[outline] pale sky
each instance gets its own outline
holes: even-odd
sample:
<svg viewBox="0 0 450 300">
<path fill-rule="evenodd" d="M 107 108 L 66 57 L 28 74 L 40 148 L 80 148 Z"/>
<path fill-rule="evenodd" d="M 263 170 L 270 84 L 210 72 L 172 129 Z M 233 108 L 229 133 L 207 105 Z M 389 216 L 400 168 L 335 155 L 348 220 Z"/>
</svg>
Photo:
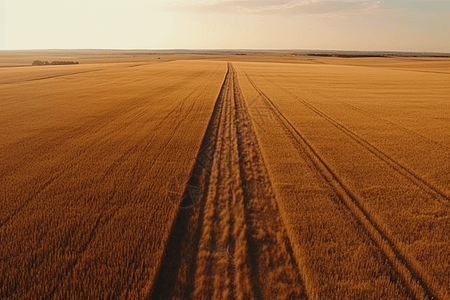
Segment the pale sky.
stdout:
<svg viewBox="0 0 450 300">
<path fill-rule="evenodd" d="M 0 50 L 33 49 L 285 49 L 415 51 L 450 52 L 450 1 L 360 0 L 283 0 L 279 1 L 265 0 L 206 0 L 192 1 L 170 0 L 22 0 L 0 0 Z"/>
</svg>

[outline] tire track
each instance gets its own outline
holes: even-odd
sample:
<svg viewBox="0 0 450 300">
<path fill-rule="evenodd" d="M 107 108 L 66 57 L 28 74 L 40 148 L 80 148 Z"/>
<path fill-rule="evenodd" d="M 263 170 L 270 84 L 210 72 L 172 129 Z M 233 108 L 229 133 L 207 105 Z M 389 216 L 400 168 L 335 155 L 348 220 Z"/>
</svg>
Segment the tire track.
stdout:
<svg viewBox="0 0 450 300">
<path fill-rule="evenodd" d="M 281 112 L 273 102 L 254 82 L 247 73 L 245 74 L 251 84 L 257 92 L 261 94 L 268 107 L 273 111 L 278 121 L 298 144 L 300 149 L 304 150 L 310 161 L 315 167 L 318 172 L 336 193 L 342 203 L 359 222 L 388 260 L 401 276 L 416 299 L 438 299 L 439 289 L 433 286 L 427 276 L 412 265 L 417 265 L 414 261 L 408 258 L 396 245 L 394 241 L 381 227 L 363 207 L 361 199 L 351 191 L 347 185 L 342 181 L 336 173 L 326 162 L 323 158 L 305 137 L 293 125 Z"/>
<path fill-rule="evenodd" d="M 163 258 L 150 295 L 150 299 L 188 299 L 188 295 L 192 294 L 193 286 L 193 280 L 195 272 L 195 257 L 199 250 L 199 242 L 202 231 L 201 227 L 205 213 L 205 208 L 206 192 L 209 188 L 211 179 L 212 159 L 197 159 L 187 183 L 177 215 L 167 243 Z M 220 116 L 223 115 L 223 108 L 222 101 L 225 91 L 224 87 L 227 83 L 228 75 L 228 69 L 218 97 L 197 157 L 205 156 L 209 158 L 213 157 L 218 139 L 218 130 L 221 120 Z M 187 187 L 199 187 L 200 196 L 199 199 L 192 199 L 189 188 Z M 183 202 L 196 203 L 198 205 L 190 206 L 189 204 L 189 209 L 183 209 Z"/>
<path fill-rule="evenodd" d="M 426 73 L 441 74 L 450 75 L 450 72 L 433 71 L 420 70 L 414 69 L 405 69 L 395 68 L 391 68 L 389 69 L 398 71 L 413 72 Z"/>
<path fill-rule="evenodd" d="M 116 196 L 116 191 L 114 190 L 109 198 L 102 206 L 99 210 L 101 212 L 86 241 L 78 252 L 79 252 L 75 260 L 70 262 L 66 270 L 59 277 L 57 283 L 46 299 L 53 299 L 57 293 L 61 284 L 68 278 L 72 276 L 75 269 L 82 259 L 92 241 L 93 241 L 100 228 L 106 225 L 117 213 L 121 207 L 113 204 L 110 209 L 106 209 L 109 207 Z M 135 153 L 139 147 L 139 143 L 137 143 L 132 147 L 130 148 L 114 162 L 103 176 L 102 181 L 107 177 L 112 176 L 114 170 L 124 164 L 128 160 L 132 153 Z M 175 133 L 181 125 L 185 119 L 191 112 L 199 96 L 192 102 L 185 117 L 177 121 L 177 125 L 173 128 L 172 133 L 163 148 L 164 149 L 173 137 Z M 195 93 L 197 89 L 195 89 L 174 108 L 169 115 L 177 111 L 182 111 L 186 101 L 188 99 Z M 166 119 L 166 117 L 158 124 L 162 124 Z M 145 149 L 152 141 L 149 141 L 147 145 L 144 146 Z M 203 94 L 206 88 L 199 94 Z M 60 298 L 57 295 L 56 298 Z"/>
<path fill-rule="evenodd" d="M 205 84 L 203 89 L 195 98 L 191 103 L 188 109 L 186 114 L 182 114 L 183 118 L 179 121 L 174 129 L 173 128 L 172 134 L 166 143 L 162 147 L 162 149 L 153 161 L 153 162 L 148 172 L 151 173 L 153 169 L 157 164 L 156 163 L 163 155 L 166 151 L 168 145 L 175 135 L 176 132 L 181 125 L 190 115 L 195 105 L 202 97 L 205 92 L 210 88 L 210 84 Z M 200 87 L 200 85 L 181 102 L 167 115 L 159 122 L 157 128 L 159 128 L 161 124 L 165 122 L 170 119 L 171 115 L 174 114 L 181 113 L 185 104 L 186 100 L 190 98 Z M 154 138 L 158 135 L 155 132 L 151 137 L 147 143 L 143 148 L 143 153 L 150 149 L 153 144 Z M 133 180 L 135 177 L 135 173 L 133 173 Z"/>
<path fill-rule="evenodd" d="M 388 165 L 398 173 L 423 190 L 430 195 L 445 201 L 450 202 L 450 197 L 444 192 L 434 185 L 425 180 L 413 171 L 398 162 L 378 148 L 346 127 L 342 124 L 334 119 L 302 98 L 282 87 L 276 84 L 274 84 L 302 104 L 327 121 L 331 124 L 374 155 Z"/>
<path fill-rule="evenodd" d="M 38 190 L 31 195 L 13 212 L 2 222 L 0 224 L 0 230 L 7 224 L 11 221 L 22 211 L 29 205 L 41 194 L 51 185 L 63 175 L 66 171 L 61 171 L 54 176 L 43 183 Z M 109 166 L 105 172 L 99 179 L 100 181 L 104 181 L 106 177 L 107 177 L 114 172 L 114 170 L 121 166 L 136 150 L 140 146 L 138 141 L 133 147 L 131 147 L 127 150 L 121 155 Z M 89 149 L 94 147 L 94 145 L 98 142 L 94 141 L 83 150 L 83 153 L 88 153 Z M 187 97 L 175 107 L 169 114 L 170 115 L 175 111 L 178 106 L 182 106 Z M 78 164 L 83 160 L 79 158 L 80 154 L 77 155 L 78 159 L 77 164 Z M 157 124 L 161 124 L 166 120 L 164 119 Z M 155 133 L 153 137 L 149 143 L 153 141 L 153 139 L 156 135 Z M 177 127 L 179 127 L 179 123 Z"/>
<path fill-rule="evenodd" d="M 56 283 L 53 288 L 49 294 L 45 299 L 48 300 L 55 298 L 55 295 L 58 291 L 62 284 L 65 279 L 73 275 L 73 271 L 80 262 L 88 249 L 89 246 L 94 239 L 98 232 L 101 227 L 106 225 L 117 213 L 121 208 L 118 206 L 114 206 L 110 209 L 106 209 L 108 206 L 114 199 L 116 195 L 116 191 L 113 191 L 112 194 L 106 202 L 102 206 L 100 210 L 101 212 L 90 232 L 86 241 L 81 247 L 75 259 L 67 265 L 67 267 L 65 271 L 59 275 Z"/>
<path fill-rule="evenodd" d="M 11 221 L 22 211 L 35 199 L 41 194 L 59 178 L 66 172 L 64 171 L 60 171 L 60 172 L 51 178 L 46 181 L 40 186 L 38 190 L 28 197 L 22 204 L 1 223 L 0 224 L 0 230 Z"/>
<path fill-rule="evenodd" d="M 254 282 L 260 289 L 257 299 L 303 299 L 307 298 L 306 292 L 291 246 L 279 209 L 268 173 L 259 147 L 258 140 L 252 126 L 251 118 L 239 85 L 236 72 L 233 67 L 235 104 L 236 110 L 238 150 L 240 157 L 239 165 L 242 179 L 245 198 L 246 221 L 249 227 L 249 234 L 248 239 L 250 247 L 250 253 L 252 269 L 252 278 Z M 266 284 L 273 280 L 271 285 Z"/>
<path fill-rule="evenodd" d="M 141 139 L 134 144 L 135 145 L 127 150 L 119 157 L 112 163 L 103 175 L 100 180 L 102 181 L 110 174 L 128 160 L 131 156 L 137 152 L 136 150 L 141 146 Z M 181 125 L 190 114 L 195 104 L 198 97 L 190 104 L 186 114 L 182 118 L 177 120 L 177 124 L 173 128 L 169 137 L 166 141 L 158 155 L 153 161 L 156 162 L 165 151 L 168 145 Z M 197 89 L 195 89 L 186 97 L 177 104 L 155 127 L 158 128 L 171 117 L 172 114 L 176 115 L 178 113 L 182 112 L 186 101 L 195 93 Z M 158 133 L 154 133 L 148 140 L 148 142 L 143 146 L 144 152 L 154 143 L 154 140 Z M 199 94 L 203 94 L 206 88 Z M 152 168 L 148 171 L 151 172 Z M 153 169 L 154 164 L 152 164 Z"/>
<path fill-rule="evenodd" d="M 139 64 L 128 66 L 126 67 L 131 68 L 135 68 L 136 67 L 150 65 L 154 63 L 145 63 L 143 64 Z"/>
<path fill-rule="evenodd" d="M 250 117 L 241 92 L 234 67 L 230 64 L 203 142 L 197 160 L 183 195 L 184 200 L 190 197 L 189 187 L 196 185 L 201 192 L 197 204 L 189 209 L 179 209 L 151 295 L 149 299 L 302 299 L 307 298 L 304 287 L 277 204 L 252 125 Z M 203 154 L 207 156 L 205 165 L 200 159 Z"/>
<path fill-rule="evenodd" d="M 207 193 L 205 198 L 204 217 L 201 226 L 201 231 L 198 252 L 195 259 L 195 269 L 193 281 L 193 287 L 192 298 L 197 299 L 203 297 L 207 299 L 212 299 L 213 293 L 212 289 L 213 283 L 212 273 L 213 271 L 212 256 L 217 242 L 213 238 L 213 234 L 218 231 L 214 223 L 218 211 L 216 208 L 217 204 L 216 199 L 220 197 L 220 181 L 226 171 L 220 168 L 222 151 L 227 150 L 224 139 L 229 125 L 230 109 L 226 102 L 230 96 L 230 71 L 228 66 L 228 73 L 224 84 L 222 98 L 221 98 L 223 110 L 219 117 L 220 119 L 217 130 L 217 138 L 215 147 L 218 151 L 214 150 L 212 161 L 212 165 L 210 179 L 210 184 L 205 192 Z M 213 232 L 214 226 L 217 231 Z"/>
<path fill-rule="evenodd" d="M 395 123 L 385 119 L 377 115 L 356 107 L 346 102 L 336 99 L 332 100 L 336 100 L 345 106 L 364 115 L 369 116 L 373 118 L 395 127 L 401 130 L 412 135 L 414 135 L 431 143 L 447 151 L 450 151 L 450 146 L 448 146 L 440 142 L 436 141 L 421 134 L 404 126 Z"/>
<path fill-rule="evenodd" d="M 103 70 L 105 69 L 101 69 L 99 70 L 93 70 L 77 72 L 67 74 L 57 75 L 45 77 L 31 79 L 18 81 L 9 82 L 1 83 L 0 84 L 1 85 L 18 84 L 26 82 L 30 82 L 44 80 L 62 77 L 74 75 L 83 74 L 87 73 L 98 72 Z"/>
<path fill-rule="evenodd" d="M 408 133 L 417 137 L 425 140 L 447 151 L 450 151 L 450 146 L 437 141 L 423 135 L 413 130 L 399 124 L 392 122 L 381 117 L 375 114 L 362 109 L 355 106 L 351 104 L 336 98 L 330 96 L 325 94 L 318 91 L 312 91 L 309 87 L 309 91 L 314 94 L 322 96 L 333 100 L 340 103 L 345 106 L 364 115 L 368 116 L 385 123 L 393 126 L 404 132 Z M 274 85 L 278 87 L 287 93 L 291 95 L 295 95 L 287 89 L 278 84 L 272 81 L 262 74 L 258 74 Z M 302 99 L 306 101 L 305 99 L 296 95 L 297 97 Z"/>
<path fill-rule="evenodd" d="M 61 171 L 53 177 L 44 182 L 38 190 L 27 198 L 16 210 L 6 217 L 4 221 L 0 223 L 0 230 L 36 199 L 41 194 L 51 185 L 65 173 L 65 171 Z M 125 163 L 140 146 L 141 141 L 137 141 L 134 145 L 122 153 L 106 170 L 103 175 L 99 177 L 99 181 L 103 181 L 115 171 L 118 168 Z M 187 114 L 178 122 L 172 131 L 170 136 L 162 148 L 165 149 L 172 139 L 175 133 L 179 128 L 183 122 L 191 112 L 196 102 L 206 90 L 206 86 L 197 98 L 192 102 L 187 110 Z M 194 89 L 191 93 L 178 103 L 162 120 L 158 122 L 157 129 L 172 115 L 182 111 L 186 101 L 198 90 Z M 154 140 L 157 135 L 155 132 L 144 147 L 146 150 L 154 141 Z M 97 141 L 95 141 L 88 146 L 83 151 L 84 153 L 88 153 L 90 148 L 93 148 Z M 163 149 L 154 161 L 157 161 L 164 151 Z M 78 162 L 83 161 L 79 157 L 81 155 L 77 154 Z M 69 137 L 73 135 L 72 133 L 67 135 Z"/>
</svg>

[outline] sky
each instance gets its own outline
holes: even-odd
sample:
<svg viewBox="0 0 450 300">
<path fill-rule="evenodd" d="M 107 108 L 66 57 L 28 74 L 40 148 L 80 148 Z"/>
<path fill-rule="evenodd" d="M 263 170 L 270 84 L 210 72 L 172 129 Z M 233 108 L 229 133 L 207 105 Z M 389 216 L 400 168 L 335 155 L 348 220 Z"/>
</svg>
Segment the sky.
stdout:
<svg viewBox="0 0 450 300">
<path fill-rule="evenodd" d="M 450 1 L 412 0 L 279 0 L 196 0 L 190 1 L 170 0 L 0 0 L 0 50 L 39 49 L 285 49 L 330 50 L 387 51 L 450 52 Z"/>
</svg>

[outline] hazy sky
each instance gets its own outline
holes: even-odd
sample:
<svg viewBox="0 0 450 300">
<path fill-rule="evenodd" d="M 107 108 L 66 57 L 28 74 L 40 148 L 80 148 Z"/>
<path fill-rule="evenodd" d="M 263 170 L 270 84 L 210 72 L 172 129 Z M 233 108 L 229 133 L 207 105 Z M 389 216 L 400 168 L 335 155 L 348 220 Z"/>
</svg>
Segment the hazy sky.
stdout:
<svg viewBox="0 0 450 300">
<path fill-rule="evenodd" d="M 381 1 L 369 0 L 283 0 L 279 1 L 241 0 L 204 0 L 198 1 L 160 0 L 0 0 L 0 49 L 91 49 L 95 48 L 120 49 L 145 48 L 156 49 L 269 49 L 378 50 L 450 52 L 450 1 L 422 1 L 388 0 Z"/>
</svg>

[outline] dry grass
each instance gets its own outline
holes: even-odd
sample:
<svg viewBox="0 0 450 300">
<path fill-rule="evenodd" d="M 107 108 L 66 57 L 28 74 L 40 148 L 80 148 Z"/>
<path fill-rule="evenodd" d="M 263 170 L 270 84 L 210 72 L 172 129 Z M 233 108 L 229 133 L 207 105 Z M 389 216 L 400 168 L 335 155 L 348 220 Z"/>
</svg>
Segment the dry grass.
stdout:
<svg viewBox="0 0 450 300">
<path fill-rule="evenodd" d="M 97 55 L 74 66 L 0 68 L 0 298 L 5 299 L 432 299 L 450 299 L 450 243 L 446 234 L 450 226 L 450 110 L 448 105 L 450 64 L 447 59 L 298 57 L 290 56 L 235 56 L 232 65 L 223 63 L 232 56 L 195 57 L 187 55 L 160 59 L 120 57 L 105 65 Z M 35 59 L 54 57 L 42 54 Z"/>
<path fill-rule="evenodd" d="M 166 199 L 165 183 L 177 172 L 189 172 L 214 105 L 225 71 L 225 63 L 208 63 L 200 64 L 185 62 L 130 68 L 126 66 L 103 67 L 102 71 L 24 82 L 16 77 L 17 83 L 0 86 L 1 99 L 0 188 L 0 299 L 32 299 L 39 298 L 76 299 L 129 298 L 142 299 L 149 293 L 176 210 Z M 45 68 L 37 72 L 32 76 L 50 77 Z M 50 72 L 66 72 L 67 67 L 55 67 Z M 84 67 L 86 71 L 96 71 L 98 66 Z"/>
<path fill-rule="evenodd" d="M 394 70 L 380 67 L 300 66 L 269 64 L 239 64 L 242 86 L 247 99 L 253 99 L 258 89 L 263 92 L 274 115 L 281 115 L 270 103 L 275 103 L 283 113 L 283 117 L 267 118 L 269 132 L 260 133 L 262 148 L 269 165 L 270 174 L 285 212 L 284 217 L 290 229 L 291 239 L 296 246 L 298 259 L 311 279 L 311 289 L 316 291 L 328 285 L 331 289 L 319 291 L 319 298 L 342 298 L 349 294 L 359 298 L 360 292 L 373 296 L 385 292 L 384 297 L 393 298 L 401 289 L 395 285 L 403 281 L 409 291 L 418 298 L 435 296 L 441 300 L 449 297 L 450 250 L 445 228 L 449 228 L 450 188 L 450 139 L 448 135 L 450 124 L 442 121 L 449 112 L 445 97 L 450 91 L 447 74 L 433 73 L 433 68 L 426 69 L 428 73 L 411 70 Z M 394 270 L 398 275 L 384 275 L 381 271 L 369 270 L 381 267 Z M 373 260 L 377 257 L 387 260 L 391 265 Z M 357 222 L 352 228 L 351 221 Z"/>
<path fill-rule="evenodd" d="M 197 165 L 200 179 L 197 184 L 202 191 L 202 197 L 197 206 L 187 211 L 180 211 L 172 232 L 160 273 L 152 294 L 152 299 L 304 299 L 306 295 L 300 272 L 298 270 L 268 176 L 255 133 L 252 128 L 250 116 L 244 102 L 234 68 L 230 66 L 202 147 L 209 149 L 206 153 L 210 158 L 209 165 Z"/>
</svg>

